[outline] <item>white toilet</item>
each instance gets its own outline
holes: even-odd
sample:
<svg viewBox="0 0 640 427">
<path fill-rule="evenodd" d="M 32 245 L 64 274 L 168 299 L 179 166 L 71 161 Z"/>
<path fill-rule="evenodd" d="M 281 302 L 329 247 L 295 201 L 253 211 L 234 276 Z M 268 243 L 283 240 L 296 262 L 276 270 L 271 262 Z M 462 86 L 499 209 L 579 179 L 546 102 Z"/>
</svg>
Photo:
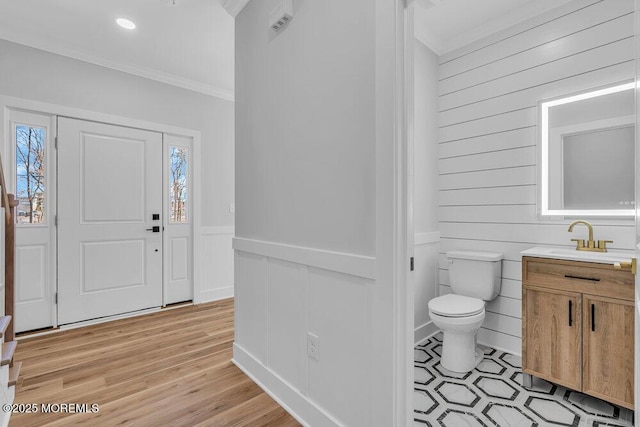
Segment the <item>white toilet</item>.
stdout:
<svg viewBox="0 0 640 427">
<path fill-rule="evenodd" d="M 503 254 L 498 253 L 474 251 L 454 251 L 446 253 L 449 267 L 449 282 L 453 293 L 434 298 L 428 304 L 430 318 L 443 333 L 443 346 L 440 364 L 447 370 L 460 373 L 472 371 L 483 358 L 483 351 L 476 348 L 476 336 L 485 318 L 485 301 L 491 301 L 500 293 Z"/>
</svg>

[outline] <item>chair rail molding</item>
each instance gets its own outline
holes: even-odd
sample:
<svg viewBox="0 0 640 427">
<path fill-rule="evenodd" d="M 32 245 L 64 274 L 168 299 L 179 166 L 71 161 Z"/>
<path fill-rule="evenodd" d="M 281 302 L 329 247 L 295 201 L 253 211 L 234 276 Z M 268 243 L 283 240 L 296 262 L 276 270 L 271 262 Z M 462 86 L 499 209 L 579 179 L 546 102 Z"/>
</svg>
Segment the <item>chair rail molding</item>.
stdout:
<svg viewBox="0 0 640 427">
<path fill-rule="evenodd" d="M 239 237 L 233 238 L 233 250 L 241 252 L 245 252 L 270 258 L 282 260 L 294 263 L 369 279 L 376 279 L 375 266 L 376 258 L 373 257 L 298 246 Z"/>
<path fill-rule="evenodd" d="M 223 8 L 233 17 L 236 18 L 237 16 L 251 0 L 223 0 L 222 3 Z"/>
</svg>

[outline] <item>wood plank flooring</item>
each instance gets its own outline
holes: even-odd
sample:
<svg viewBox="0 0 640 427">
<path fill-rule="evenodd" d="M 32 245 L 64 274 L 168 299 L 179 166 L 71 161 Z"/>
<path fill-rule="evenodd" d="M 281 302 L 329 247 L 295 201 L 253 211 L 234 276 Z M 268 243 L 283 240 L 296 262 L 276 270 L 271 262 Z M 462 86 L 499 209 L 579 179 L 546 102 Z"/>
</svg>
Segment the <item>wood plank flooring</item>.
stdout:
<svg viewBox="0 0 640 427">
<path fill-rule="evenodd" d="M 40 409 L 37 413 L 23 414 L 13 413 L 9 427 L 50 426 L 109 426 L 124 425 L 147 426 L 278 426 L 287 427 L 300 425 L 231 362 L 233 337 L 233 298 L 196 306 L 189 306 L 48 335 L 20 340 L 14 360 L 24 362 L 16 388 L 16 403 L 36 403 Z M 47 403 L 99 404 L 99 411 L 95 413 L 43 413 L 39 405 Z"/>
</svg>

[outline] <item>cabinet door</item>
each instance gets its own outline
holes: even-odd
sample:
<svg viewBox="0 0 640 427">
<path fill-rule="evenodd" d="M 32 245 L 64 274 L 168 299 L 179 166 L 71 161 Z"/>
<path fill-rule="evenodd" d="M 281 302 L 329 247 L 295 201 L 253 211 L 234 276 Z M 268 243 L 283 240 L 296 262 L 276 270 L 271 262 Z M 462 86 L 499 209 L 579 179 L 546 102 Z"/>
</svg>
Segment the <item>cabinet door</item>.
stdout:
<svg viewBox="0 0 640 427">
<path fill-rule="evenodd" d="M 525 286 L 523 293 L 523 368 L 524 372 L 546 379 L 567 387 L 580 390 L 582 386 L 582 333 L 581 294 L 551 290 Z"/>
<path fill-rule="evenodd" d="M 619 300 L 583 294 L 584 343 L 583 392 L 628 408 L 633 409 L 634 355 L 634 306 L 632 301 Z"/>
</svg>

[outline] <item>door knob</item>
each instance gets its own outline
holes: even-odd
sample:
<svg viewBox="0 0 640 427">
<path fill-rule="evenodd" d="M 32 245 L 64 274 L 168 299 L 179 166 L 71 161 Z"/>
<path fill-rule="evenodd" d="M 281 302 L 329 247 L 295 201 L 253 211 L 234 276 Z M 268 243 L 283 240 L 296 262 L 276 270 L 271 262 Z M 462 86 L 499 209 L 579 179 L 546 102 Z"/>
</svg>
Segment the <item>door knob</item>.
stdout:
<svg viewBox="0 0 640 427">
<path fill-rule="evenodd" d="M 146 231 L 151 231 L 155 233 L 161 232 L 160 231 L 160 227 L 158 226 L 154 226 L 151 228 L 146 229 Z"/>
</svg>

